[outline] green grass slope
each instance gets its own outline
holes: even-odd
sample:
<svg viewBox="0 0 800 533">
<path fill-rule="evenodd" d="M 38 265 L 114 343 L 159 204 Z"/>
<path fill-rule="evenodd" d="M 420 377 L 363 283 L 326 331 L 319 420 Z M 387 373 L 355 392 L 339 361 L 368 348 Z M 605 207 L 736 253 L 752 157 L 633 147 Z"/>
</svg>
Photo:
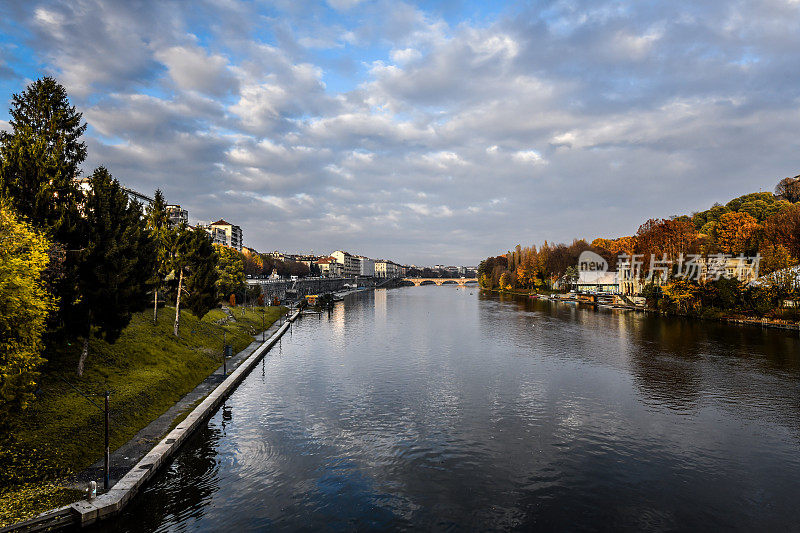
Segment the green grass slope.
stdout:
<svg viewBox="0 0 800 533">
<path fill-rule="evenodd" d="M 201 321 L 188 312 L 182 312 L 179 338 L 172 335 L 175 308 L 160 309 L 157 324 L 152 323 L 152 310 L 137 314 L 114 345 L 97 338 L 92 338 L 83 377 L 77 378 L 76 369 L 81 346 L 77 343 L 56 348 L 57 353 L 44 354 L 49 361 L 43 368 L 36 400 L 12 422 L 14 443 L 2 451 L 7 457 L 2 461 L 6 476 L 0 484 L 0 526 L 45 510 L 53 503 L 71 498 L 75 495 L 55 494 L 54 480 L 84 469 L 103 457 L 103 413 L 73 388 L 89 394 L 97 405 L 103 406 L 103 390 L 111 391 L 111 449 L 118 448 L 200 383 L 221 364 L 223 337 L 237 354 L 254 340 L 254 335 L 278 319 L 284 308 L 272 307 L 263 308 L 231 310 L 234 320 L 222 309 L 211 310 Z M 45 485 L 54 487 L 43 491 Z"/>
</svg>

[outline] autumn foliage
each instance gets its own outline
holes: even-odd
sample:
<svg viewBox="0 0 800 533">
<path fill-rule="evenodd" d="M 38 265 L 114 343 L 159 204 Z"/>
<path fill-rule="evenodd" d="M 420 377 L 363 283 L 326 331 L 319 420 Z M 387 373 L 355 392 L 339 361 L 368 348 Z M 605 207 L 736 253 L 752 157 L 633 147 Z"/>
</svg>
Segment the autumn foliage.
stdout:
<svg viewBox="0 0 800 533">
<path fill-rule="evenodd" d="M 590 250 L 605 258 L 613 271 L 620 255 L 642 254 L 644 273 L 649 269 L 650 257 L 675 261 L 681 256 L 720 254 L 761 256 L 760 273 L 767 274 L 797 265 L 800 258 L 800 177 L 782 179 L 774 195 L 767 192 L 753 193 L 736 198 L 723 205 L 717 204 L 705 211 L 663 219 L 649 219 L 641 224 L 634 235 L 612 238 L 597 237 L 589 244 L 583 240 L 575 240 L 571 245 L 544 243 L 540 246 L 517 247 L 503 255 L 488 258 L 481 263 L 478 272 L 480 284 L 486 288 L 537 290 L 551 288 L 560 280 L 566 284 L 578 274 L 574 270 L 581 252 Z M 686 287 L 671 287 L 680 308 L 688 308 L 688 300 L 681 293 Z"/>
</svg>

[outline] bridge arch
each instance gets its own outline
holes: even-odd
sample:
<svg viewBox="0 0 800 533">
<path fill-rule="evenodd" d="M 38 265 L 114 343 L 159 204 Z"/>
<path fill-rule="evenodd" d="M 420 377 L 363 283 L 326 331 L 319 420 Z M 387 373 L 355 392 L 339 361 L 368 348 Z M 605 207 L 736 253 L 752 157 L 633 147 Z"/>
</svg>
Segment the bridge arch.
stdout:
<svg viewBox="0 0 800 533">
<path fill-rule="evenodd" d="M 477 280 L 474 278 L 403 278 L 402 281 L 412 283 L 416 286 L 435 284 L 436 285 L 453 284 L 457 284 L 461 286 L 464 286 L 468 284 L 476 284 Z"/>
</svg>

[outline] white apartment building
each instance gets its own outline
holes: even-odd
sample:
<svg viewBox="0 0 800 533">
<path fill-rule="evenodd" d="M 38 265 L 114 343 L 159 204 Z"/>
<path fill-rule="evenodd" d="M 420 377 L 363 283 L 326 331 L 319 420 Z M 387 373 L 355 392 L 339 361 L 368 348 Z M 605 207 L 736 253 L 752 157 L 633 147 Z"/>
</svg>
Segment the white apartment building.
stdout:
<svg viewBox="0 0 800 533">
<path fill-rule="evenodd" d="M 360 265 L 358 259 L 349 253 L 339 250 L 338 250 L 330 254 L 330 256 L 343 266 L 343 275 L 346 277 L 354 277 L 360 275 Z"/>
<path fill-rule="evenodd" d="M 359 263 L 359 275 L 362 276 L 375 277 L 375 260 L 362 256 L 357 256 Z"/>
<path fill-rule="evenodd" d="M 391 278 L 403 275 L 403 268 L 391 261 L 385 260 L 377 260 L 375 263 L 375 276 L 381 278 Z"/>
<path fill-rule="evenodd" d="M 211 236 L 214 243 L 234 248 L 241 252 L 243 244 L 243 233 L 241 227 L 228 223 L 223 218 L 216 222 L 206 225 L 197 224 L 198 226 L 206 230 Z"/>
</svg>

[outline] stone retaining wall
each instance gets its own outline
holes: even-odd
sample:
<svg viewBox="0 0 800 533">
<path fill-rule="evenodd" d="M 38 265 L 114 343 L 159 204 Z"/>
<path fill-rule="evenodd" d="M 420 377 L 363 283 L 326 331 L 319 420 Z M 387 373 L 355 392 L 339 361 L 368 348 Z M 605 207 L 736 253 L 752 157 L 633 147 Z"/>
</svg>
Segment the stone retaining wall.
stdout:
<svg viewBox="0 0 800 533">
<path fill-rule="evenodd" d="M 91 500 L 83 500 L 61 508 L 55 509 L 33 519 L 4 528 L 0 532 L 52 530 L 74 525 L 85 526 L 118 513 L 138 492 L 143 486 L 162 466 L 166 464 L 190 435 L 204 423 L 226 398 L 230 395 L 270 348 L 278 341 L 300 314 L 297 310 L 270 338 L 259 347 L 202 401 L 180 424 L 169 433 L 124 476 L 107 492 Z"/>
</svg>

